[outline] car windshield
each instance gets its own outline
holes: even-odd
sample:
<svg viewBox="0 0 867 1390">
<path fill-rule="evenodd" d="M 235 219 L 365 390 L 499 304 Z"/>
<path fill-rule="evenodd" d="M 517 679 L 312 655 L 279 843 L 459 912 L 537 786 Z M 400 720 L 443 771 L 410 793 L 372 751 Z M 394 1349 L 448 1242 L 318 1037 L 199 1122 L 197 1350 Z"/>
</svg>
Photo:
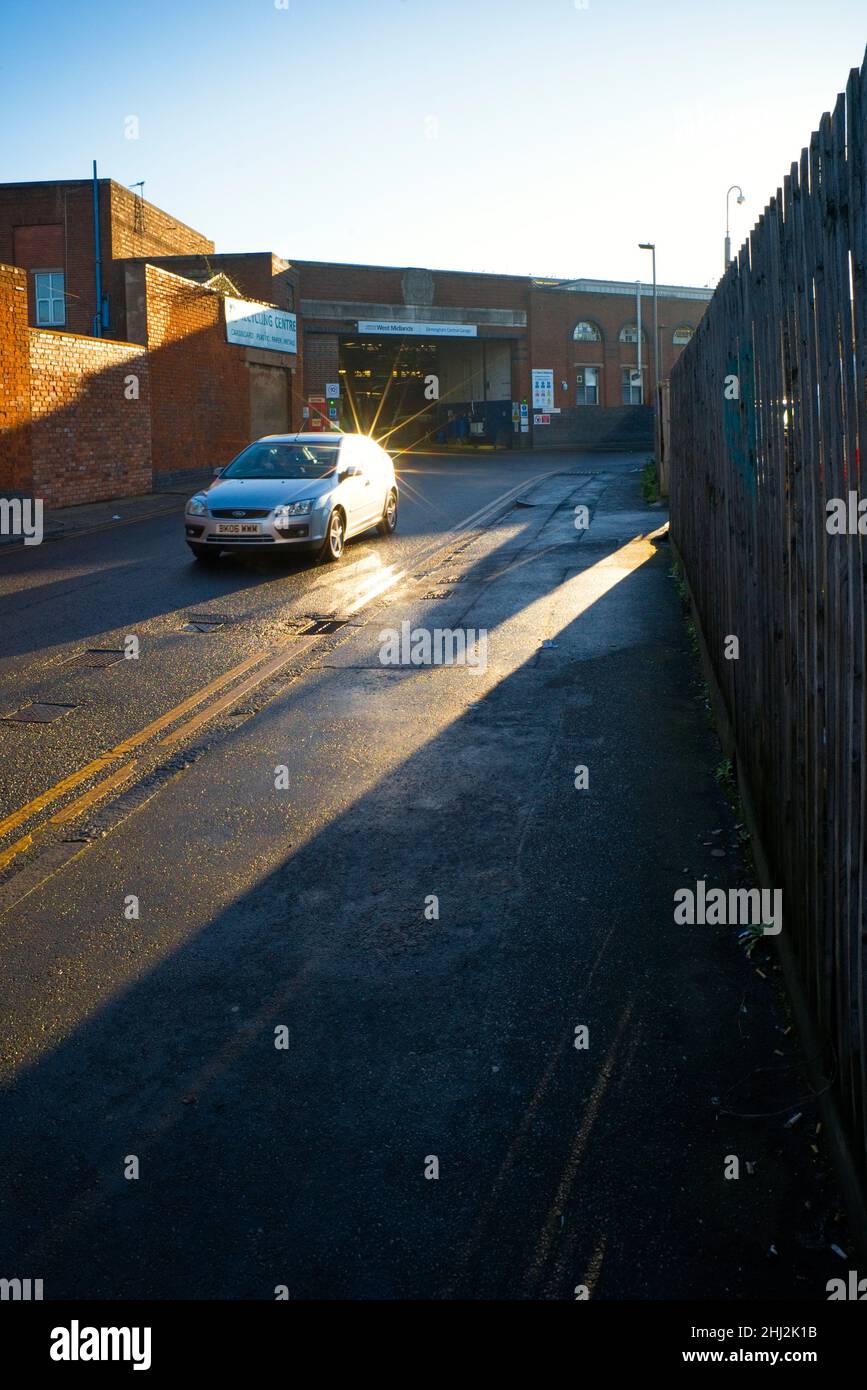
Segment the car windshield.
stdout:
<svg viewBox="0 0 867 1390">
<path fill-rule="evenodd" d="M 233 460 L 223 471 L 221 478 L 252 479 L 323 479 L 335 470 L 338 456 L 338 442 L 327 444 L 277 443 L 257 442 L 251 445 Z"/>
</svg>

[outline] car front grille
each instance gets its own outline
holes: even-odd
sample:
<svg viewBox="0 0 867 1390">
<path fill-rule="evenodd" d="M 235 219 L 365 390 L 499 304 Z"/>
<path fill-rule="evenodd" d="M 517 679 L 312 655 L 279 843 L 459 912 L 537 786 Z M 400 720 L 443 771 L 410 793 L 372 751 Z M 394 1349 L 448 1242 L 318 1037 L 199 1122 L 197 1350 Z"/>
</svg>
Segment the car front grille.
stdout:
<svg viewBox="0 0 867 1390">
<path fill-rule="evenodd" d="M 221 519 L 243 519 L 262 518 L 266 517 L 270 514 L 269 509 L 213 509 L 209 514 L 213 517 Z"/>
</svg>

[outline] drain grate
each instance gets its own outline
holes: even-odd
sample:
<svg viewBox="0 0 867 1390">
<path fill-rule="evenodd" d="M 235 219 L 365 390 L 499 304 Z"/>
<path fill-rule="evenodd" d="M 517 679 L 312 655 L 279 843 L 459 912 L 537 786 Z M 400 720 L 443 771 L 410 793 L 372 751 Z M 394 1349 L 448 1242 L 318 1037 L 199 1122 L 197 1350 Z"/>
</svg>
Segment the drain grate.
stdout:
<svg viewBox="0 0 867 1390">
<path fill-rule="evenodd" d="M 438 590 L 430 591 L 420 596 L 424 600 L 433 600 L 444 599 L 450 596 L 454 592 L 450 589 L 446 589 L 442 590 Z"/>
<path fill-rule="evenodd" d="M 37 723 L 48 723 L 53 722 L 69 712 L 77 706 L 54 703 L 32 703 L 11 714 L 4 717 L 4 722 Z"/>
<path fill-rule="evenodd" d="M 188 615 L 188 619 L 181 630 L 185 632 L 197 632 L 206 634 L 217 630 L 232 621 L 228 615 L 211 613 L 196 613 Z"/>
<path fill-rule="evenodd" d="M 232 620 L 229 615 L 210 613 L 196 613 L 188 615 L 188 619 L 181 631 L 192 632 L 209 633 L 230 623 Z"/>
<path fill-rule="evenodd" d="M 340 628 L 348 623 L 348 619 L 328 618 L 314 619 L 307 628 L 303 629 L 301 635 L 325 635 L 335 632 Z"/>
<path fill-rule="evenodd" d="M 62 664 L 77 669 L 104 669 L 124 659 L 124 649 L 88 649 L 83 652 L 77 653 Z"/>
</svg>

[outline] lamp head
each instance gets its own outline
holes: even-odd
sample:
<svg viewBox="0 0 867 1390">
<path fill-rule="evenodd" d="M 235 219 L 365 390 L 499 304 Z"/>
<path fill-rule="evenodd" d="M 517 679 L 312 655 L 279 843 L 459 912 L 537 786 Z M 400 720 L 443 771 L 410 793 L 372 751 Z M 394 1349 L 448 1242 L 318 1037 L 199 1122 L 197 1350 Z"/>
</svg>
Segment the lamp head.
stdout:
<svg viewBox="0 0 867 1390">
<path fill-rule="evenodd" d="M 745 196 L 741 193 L 737 198 L 737 203 L 742 205 L 745 201 Z"/>
</svg>

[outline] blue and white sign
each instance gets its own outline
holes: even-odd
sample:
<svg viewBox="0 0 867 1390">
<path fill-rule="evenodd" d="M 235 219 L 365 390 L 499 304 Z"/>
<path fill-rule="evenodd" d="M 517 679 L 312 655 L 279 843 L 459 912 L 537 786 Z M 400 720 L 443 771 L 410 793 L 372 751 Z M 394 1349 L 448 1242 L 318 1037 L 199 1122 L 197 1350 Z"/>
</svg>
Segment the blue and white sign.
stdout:
<svg viewBox="0 0 867 1390">
<path fill-rule="evenodd" d="M 477 337 L 477 325 L 456 323 L 421 323 L 414 321 L 357 321 L 357 332 L 367 334 L 436 337 Z"/>
<path fill-rule="evenodd" d="M 238 345 L 288 353 L 297 353 L 297 318 L 295 314 L 269 305 L 252 301 L 224 297 L 227 341 Z"/>
</svg>

